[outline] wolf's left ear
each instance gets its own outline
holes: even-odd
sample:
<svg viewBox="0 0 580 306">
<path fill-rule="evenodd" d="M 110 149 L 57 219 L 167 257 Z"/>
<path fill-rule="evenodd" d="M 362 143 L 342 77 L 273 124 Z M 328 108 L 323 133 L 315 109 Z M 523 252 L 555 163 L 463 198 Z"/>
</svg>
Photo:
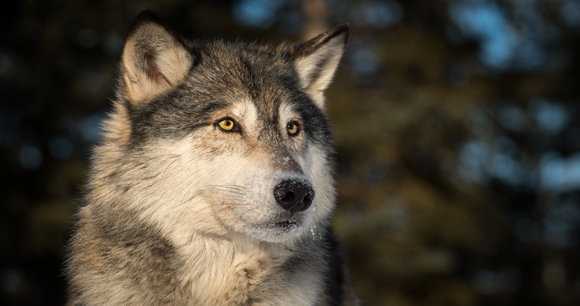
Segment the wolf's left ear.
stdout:
<svg viewBox="0 0 580 306">
<path fill-rule="evenodd" d="M 322 34 L 306 42 L 293 47 L 291 50 L 291 54 L 295 61 L 295 65 L 300 78 L 301 85 L 311 96 L 319 107 L 324 108 L 324 97 L 323 92 L 328 87 L 337 68 L 345 48 L 349 36 L 350 28 L 348 24 L 343 24 L 328 32 Z"/>
<path fill-rule="evenodd" d="M 160 18 L 153 11 L 143 11 L 136 17 L 131 26 L 126 38 L 122 56 L 122 94 L 130 101 L 137 106 L 148 101 L 153 97 L 179 84 L 188 73 L 194 58 L 177 37 L 173 35 Z"/>
</svg>

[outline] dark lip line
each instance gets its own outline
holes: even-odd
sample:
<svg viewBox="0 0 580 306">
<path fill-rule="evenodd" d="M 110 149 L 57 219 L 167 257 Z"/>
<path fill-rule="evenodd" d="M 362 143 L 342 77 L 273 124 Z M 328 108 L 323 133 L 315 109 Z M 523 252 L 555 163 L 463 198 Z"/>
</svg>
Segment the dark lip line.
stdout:
<svg viewBox="0 0 580 306">
<path fill-rule="evenodd" d="M 261 228 L 276 229 L 288 229 L 298 227 L 298 222 L 289 220 L 283 220 L 285 221 L 280 221 L 262 224 L 257 226 Z"/>
<path fill-rule="evenodd" d="M 289 220 L 285 220 L 285 221 L 276 222 L 273 224 L 278 225 L 297 225 L 297 222 Z"/>
</svg>

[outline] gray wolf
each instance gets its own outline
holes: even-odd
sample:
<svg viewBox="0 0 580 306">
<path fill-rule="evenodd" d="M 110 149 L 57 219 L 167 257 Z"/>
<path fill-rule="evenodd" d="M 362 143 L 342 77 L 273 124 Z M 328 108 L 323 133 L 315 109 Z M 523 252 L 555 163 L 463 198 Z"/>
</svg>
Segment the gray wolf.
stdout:
<svg viewBox="0 0 580 306">
<path fill-rule="evenodd" d="M 349 35 L 349 25 L 343 25 L 302 44 L 271 45 L 218 39 L 205 42 L 190 41 L 173 34 L 155 13 L 146 11 L 139 14 L 131 26 L 123 48 L 119 86 L 112 110 L 103 124 L 103 140 L 94 150 L 89 180 L 70 244 L 66 271 L 69 282 L 69 305 L 357 305 L 357 301 L 339 247 L 330 228 L 331 217 L 335 204 L 335 191 L 332 173 L 332 143 L 323 95 L 339 63 Z"/>
</svg>

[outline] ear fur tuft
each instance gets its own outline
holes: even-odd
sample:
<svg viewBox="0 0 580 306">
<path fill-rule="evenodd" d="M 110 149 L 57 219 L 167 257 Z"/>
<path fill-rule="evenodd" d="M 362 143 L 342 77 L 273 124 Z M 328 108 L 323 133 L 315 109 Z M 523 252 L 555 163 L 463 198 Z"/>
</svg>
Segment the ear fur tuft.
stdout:
<svg viewBox="0 0 580 306">
<path fill-rule="evenodd" d="M 125 41 L 122 58 L 122 79 L 123 89 L 122 93 L 128 100 L 137 105 L 145 102 L 180 83 L 188 73 L 194 58 L 181 42 L 168 28 L 158 15 L 151 11 L 142 11 L 135 19 L 131 25 Z"/>
<path fill-rule="evenodd" d="M 330 84 L 337 68 L 347 43 L 351 27 L 347 24 L 343 24 L 328 32 L 322 34 L 306 42 L 293 47 L 291 50 L 291 55 L 294 59 L 296 68 L 300 78 L 301 84 L 306 91 L 310 95 L 320 108 L 324 108 L 324 97 L 323 92 Z"/>
</svg>

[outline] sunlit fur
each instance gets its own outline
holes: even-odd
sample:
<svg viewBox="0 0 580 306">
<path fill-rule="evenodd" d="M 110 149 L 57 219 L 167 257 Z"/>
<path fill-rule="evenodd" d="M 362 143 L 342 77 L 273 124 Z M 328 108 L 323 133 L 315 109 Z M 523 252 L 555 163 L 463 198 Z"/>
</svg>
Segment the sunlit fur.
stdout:
<svg viewBox="0 0 580 306">
<path fill-rule="evenodd" d="M 104 131 L 102 143 L 94 150 L 91 173 L 83 206 L 79 210 L 75 233 L 71 242 L 67 270 L 70 285 L 68 305 L 357 305 L 356 299 L 339 248 L 329 227 L 335 199 L 331 157 L 332 143 L 322 102 L 310 89 L 321 91 L 327 87 L 336 68 L 348 36 L 348 26 L 343 26 L 302 45 L 276 47 L 218 40 L 204 44 L 191 42 L 175 37 L 152 12 L 143 12 L 134 22 L 126 41 L 123 55 L 121 83 L 113 111 L 103 124 Z M 282 208 L 275 200 L 273 190 L 284 179 L 292 179 L 312 185 L 315 193 L 314 202 L 306 210 L 292 213 Z M 220 129 L 217 123 L 225 118 L 232 118 L 237 126 L 231 132 Z M 294 136 L 288 135 L 287 124 L 294 121 L 300 125 L 300 132 Z"/>
</svg>

